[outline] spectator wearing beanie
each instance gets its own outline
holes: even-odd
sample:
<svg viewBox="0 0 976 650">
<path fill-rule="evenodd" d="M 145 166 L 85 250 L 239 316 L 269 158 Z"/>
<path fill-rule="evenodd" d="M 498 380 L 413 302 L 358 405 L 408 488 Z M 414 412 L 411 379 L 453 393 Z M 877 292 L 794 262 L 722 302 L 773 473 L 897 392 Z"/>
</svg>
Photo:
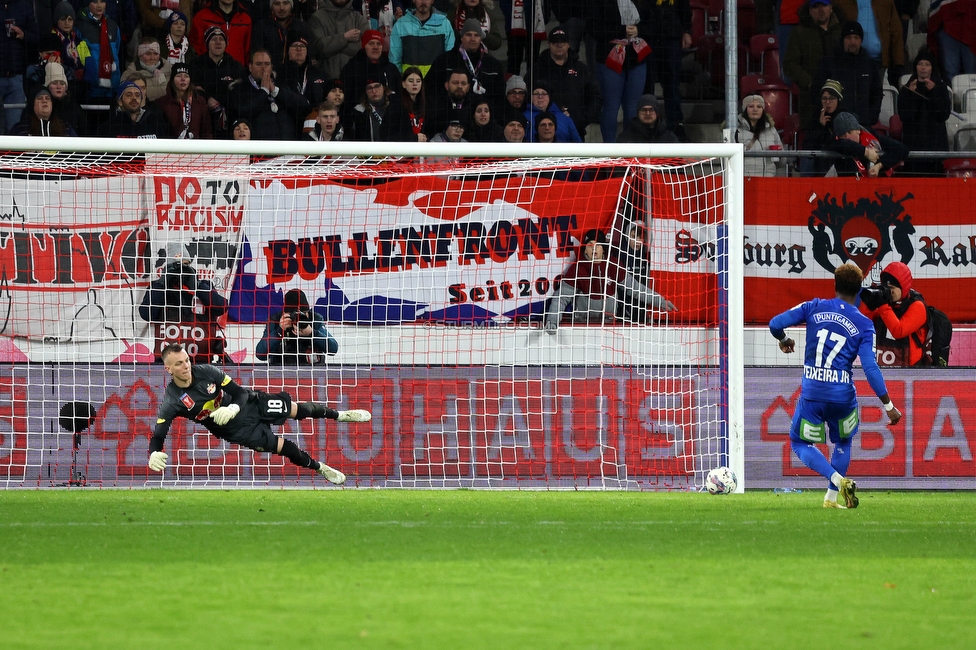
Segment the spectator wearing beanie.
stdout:
<svg viewBox="0 0 976 650">
<path fill-rule="evenodd" d="M 361 40 L 362 48 L 343 67 L 339 76 L 344 88 L 346 100 L 353 105 L 361 100 L 365 91 L 366 80 L 371 78 L 375 79 L 382 78 L 390 84 L 389 89 L 393 94 L 401 88 L 401 74 L 399 68 L 390 62 L 388 56 L 383 50 L 383 40 L 382 33 L 377 30 L 367 30 L 362 35 Z"/>
<path fill-rule="evenodd" d="M 29 97 L 21 119 L 13 128 L 11 135 L 47 137 L 76 137 L 77 133 L 59 116 L 55 110 L 52 96 L 49 90 L 43 86 L 38 86 Z"/>
<path fill-rule="evenodd" d="M 195 87 L 203 93 L 210 111 L 213 124 L 213 133 L 215 138 L 222 138 L 227 134 L 229 125 L 227 110 L 229 99 L 229 89 L 231 84 L 246 74 L 245 68 L 233 58 L 225 53 L 227 38 L 220 27 L 212 27 L 207 30 L 205 37 L 207 55 L 194 58 L 189 67 L 190 75 Z"/>
<path fill-rule="evenodd" d="M 506 95 L 507 105 L 506 109 L 511 108 L 521 112 L 526 110 L 528 106 L 528 91 L 527 86 L 523 78 L 517 75 L 514 75 L 508 79 L 506 86 Z"/>
<path fill-rule="evenodd" d="M 844 87 L 844 100 L 841 109 L 855 113 L 862 122 L 873 124 L 878 123 L 883 96 L 882 79 L 875 62 L 862 46 L 864 32 L 861 25 L 854 21 L 847 21 L 841 25 L 841 41 L 838 49 L 822 60 L 819 77 L 820 85 L 829 78 L 837 81 Z"/>
<path fill-rule="evenodd" d="M 160 111 L 169 125 L 172 136 L 178 139 L 209 139 L 213 137 L 211 116 L 206 99 L 196 89 L 192 82 L 189 66 L 181 62 L 173 65 L 169 82 L 165 93 L 156 103 Z"/>
<path fill-rule="evenodd" d="M 547 111 L 554 115 L 556 126 L 556 142 L 567 143 L 578 143 L 582 141 L 572 119 L 564 113 L 562 109 L 551 100 L 551 89 L 547 81 L 537 80 L 533 85 L 529 105 L 524 114 L 530 124 L 536 124 L 538 114 Z M 534 132 L 529 132 L 529 141 L 534 141 Z"/>
<path fill-rule="evenodd" d="M 844 99 L 844 89 L 840 82 L 829 78 L 824 83 L 818 96 L 817 106 L 811 109 L 811 118 L 812 126 L 803 130 L 803 148 L 810 150 L 821 150 L 834 141 L 833 120 L 842 111 L 840 107 Z M 819 157 L 812 159 L 803 158 L 799 160 L 801 176 L 824 176 L 833 165 L 833 159 Z"/>
<path fill-rule="evenodd" d="M 73 93 L 77 94 L 83 87 L 81 81 L 84 75 L 85 67 L 79 53 L 79 46 L 82 42 L 75 28 L 76 15 L 73 6 L 68 2 L 64 0 L 56 5 L 53 15 L 55 26 L 53 32 L 61 42 L 61 62 L 69 79 L 69 84 Z"/>
<path fill-rule="evenodd" d="M 458 41 L 455 47 L 439 55 L 433 62 L 425 78 L 429 87 L 437 94 L 444 94 L 444 83 L 453 71 L 466 71 L 471 81 L 471 93 L 474 98 L 487 98 L 493 111 L 500 111 L 504 109 L 506 84 L 503 65 L 483 47 L 483 33 L 481 23 L 473 18 L 468 18 L 462 27 Z"/>
<path fill-rule="evenodd" d="M 276 72 L 281 73 L 288 62 L 288 47 L 298 38 L 302 38 L 307 45 L 311 40 L 311 32 L 307 23 L 295 15 L 294 0 L 258 0 L 258 2 L 268 2 L 271 10 L 270 15 L 254 20 L 251 42 L 251 50 L 266 49 L 271 53 L 273 66 Z"/>
<path fill-rule="evenodd" d="M 877 177 L 881 175 L 891 176 L 894 168 L 907 158 L 909 151 L 901 142 L 885 136 L 877 136 L 866 127 L 860 124 L 856 116 L 848 112 L 841 112 L 833 119 L 834 141 L 829 143 L 824 149 L 841 154 L 843 158 L 834 162 L 834 166 L 839 176 L 858 176 Z"/>
<path fill-rule="evenodd" d="M 251 50 L 252 20 L 246 8 L 235 0 L 211 0 L 210 4 L 192 17 L 190 31 L 190 45 L 198 57 L 207 54 L 206 33 L 212 27 L 218 27 L 223 31 L 226 41 L 226 53 L 242 65 L 248 64 Z"/>
<path fill-rule="evenodd" d="M 163 120 L 158 111 L 148 110 L 144 107 L 145 96 L 141 88 L 134 81 L 126 81 L 119 84 L 115 111 L 111 111 L 109 116 L 99 127 L 97 133 L 98 137 L 153 139 L 171 137 L 168 124 Z"/>
<path fill-rule="evenodd" d="M 937 67 L 938 58 L 923 48 L 914 59 L 912 74 L 908 82 L 900 89 L 898 103 L 898 114 L 901 118 L 903 126 L 902 142 L 912 151 L 949 151 L 946 124 L 952 109 L 952 92 L 940 76 Z M 944 176 L 943 160 L 918 159 L 906 161 L 906 172 L 918 175 Z"/>
<path fill-rule="evenodd" d="M 65 74 L 62 65 L 52 61 L 45 68 L 44 86 L 51 92 L 55 113 L 80 136 L 87 136 L 89 132 L 87 119 L 83 111 L 73 97 L 68 79 Z"/>
<path fill-rule="evenodd" d="M 160 39 L 162 58 L 171 64 L 179 62 L 189 62 L 190 43 L 187 33 L 189 24 L 189 20 L 186 15 L 179 11 L 173 11 L 167 18 L 163 29 L 164 35 Z"/>
<path fill-rule="evenodd" d="M 187 17 L 192 15 L 193 9 L 193 0 L 179 0 L 179 8 L 176 12 L 171 8 L 165 8 L 160 5 L 174 6 L 171 2 L 159 2 L 159 0 L 134 0 L 142 27 L 142 37 L 151 36 L 161 41 L 169 34 L 169 26 L 168 19 L 175 13 L 181 14 L 185 22 L 189 23 Z"/>
<path fill-rule="evenodd" d="M 504 137 L 506 142 L 517 143 L 525 142 L 526 135 L 528 130 L 528 123 L 523 113 L 514 109 L 508 109 L 505 114 L 503 128 Z"/>
<path fill-rule="evenodd" d="M 617 143 L 675 143 L 679 141 L 676 135 L 668 129 L 663 108 L 654 95 L 646 94 L 639 99 L 637 106 L 637 115 L 625 124 L 617 139 Z"/>
</svg>

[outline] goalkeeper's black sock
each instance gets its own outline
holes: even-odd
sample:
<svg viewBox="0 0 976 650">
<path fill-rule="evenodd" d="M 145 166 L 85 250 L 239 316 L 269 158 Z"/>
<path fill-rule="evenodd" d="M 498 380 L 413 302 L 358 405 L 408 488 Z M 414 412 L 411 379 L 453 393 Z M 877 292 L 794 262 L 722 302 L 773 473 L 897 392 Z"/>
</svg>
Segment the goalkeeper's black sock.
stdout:
<svg viewBox="0 0 976 650">
<path fill-rule="evenodd" d="M 313 402 L 302 402 L 297 404 L 297 409 L 296 420 L 309 418 L 318 419 L 331 419 L 336 420 L 339 416 L 339 412 L 321 403 Z"/>
<path fill-rule="evenodd" d="M 304 451 L 291 441 L 286 439 L 283 442 L 281 451 L 277 454 L 289 459 L 294 464 L 300 467 L 309 468 L 317 470 L 319 463 L 311 457 L 308 453 Z"/>
</svg>

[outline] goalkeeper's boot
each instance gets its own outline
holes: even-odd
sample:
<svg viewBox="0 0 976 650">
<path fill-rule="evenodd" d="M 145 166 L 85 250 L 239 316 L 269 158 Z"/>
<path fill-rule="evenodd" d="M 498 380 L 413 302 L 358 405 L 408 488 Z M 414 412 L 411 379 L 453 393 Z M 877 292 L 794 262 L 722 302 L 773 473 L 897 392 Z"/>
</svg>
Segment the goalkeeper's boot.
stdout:
<svg viewBox="0 0 976 650">
<path fill-rule="evenodd" d="M 852 479 L 846 478 L 842 478 L 839 487 L 840 496 L 844 499 L 846 507 L 850 509 L 858 508 L 859 500 L 855 493 L 856 491 L 856 483 Z"/>
<path fill-rule="evenodd" d="M 846 506 L 842 505 L 836 501 L 833 501 L 825 499 L 823 503 L 823 508 L 828 509 L 847 509 Z"/>
<path fill-rule="evenodd" d="M 368 411 L 360 409 L 353 409 L 355 410 L 339 411 L 337 419 L 338 422 L 366 422 L 371 420 L 371 413 Z"/>
<path fill-rule="evenodd" d="M 322 462 L 320 462 L 320 467 L 315 471 L 332 483 L 338 485 L 343 484 L 346 480 L 345 474 L 340 471 L 333 468 Z"/>
</svg>

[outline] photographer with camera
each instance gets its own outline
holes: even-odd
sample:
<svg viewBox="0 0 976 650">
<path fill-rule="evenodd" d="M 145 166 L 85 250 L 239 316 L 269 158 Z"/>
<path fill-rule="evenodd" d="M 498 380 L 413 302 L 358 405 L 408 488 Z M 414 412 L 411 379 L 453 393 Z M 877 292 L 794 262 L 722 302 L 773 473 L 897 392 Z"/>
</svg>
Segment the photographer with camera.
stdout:
<svg viewBox="0 0 976 650">
<path fill-rule="evenodd" d="M 256 347 L 256 357 L 273 365 L 301 366 L 323 364 L 326 355 L 335 355 L 338 350 L 338 344 L 335 338 L 327 331 L 323 317 L 312 310 L 307 297 L 302 290 L 294 289 L 285 293 L 283 310 L 273 315 L 266 327 L 261 340 Z"/>
<path fill-rule="evenodd" d="M 223 340 L 217 320 L 227 312 L 227 301 L 208 280 L 198 279 L 196 269 L 185 260 L 183 251 L 168 259 L 160 277 L 152 282 L 139 308 L 139 314 L 144 320 L 153 324 L 156 341 L 156 357 L 160 360 L 160 351 L 167 345 L 173 343 L 183 344 L 195 363 L 210 363 L 216 358 L 221 361 L 224 351 Z"/>
<path fill-rule="evenodd" d="M 909 367 L 917 365 L 922 361 L 923 353 L 920 342 L 927 339 L 927 309 L 922 295 L 912 289 L 913 278 L 908 266 L 901 262 L 891 262 L 880 274 L 881 286 L 863 289 L 860 293 L 862 313 L 873 320 L 876 332 L 876 354 L 879 366 L 892 366 Z"/>
</svg>

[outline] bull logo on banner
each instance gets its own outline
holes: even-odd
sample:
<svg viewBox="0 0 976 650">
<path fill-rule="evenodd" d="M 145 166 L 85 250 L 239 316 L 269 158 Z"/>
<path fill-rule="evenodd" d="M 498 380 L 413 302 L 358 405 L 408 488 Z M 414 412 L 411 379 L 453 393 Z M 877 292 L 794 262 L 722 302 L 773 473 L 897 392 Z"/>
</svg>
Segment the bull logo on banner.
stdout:
<svg viewBox="0 0 976 650">
<path fill-rule="evenodd" d="M 818 201 L 808 220 L 808 228 L 813 237 L 813 256 L 820 266 L 832 273 L 836 267 L 848 260 L 859 266 L 866 277 L 889 253 L 896 252 L 900 257 L 900 261 L 907 264 L 915 254 L 911 238 L 915 230 L 903 204 L 914 196 L 910 193 L 896 200 L 892 194 L 883 194 L 875 192 L 875 199 L 861 197 L 850 203 L 845 193 L 840 200 L 828 194 Z"/>
</svg>

